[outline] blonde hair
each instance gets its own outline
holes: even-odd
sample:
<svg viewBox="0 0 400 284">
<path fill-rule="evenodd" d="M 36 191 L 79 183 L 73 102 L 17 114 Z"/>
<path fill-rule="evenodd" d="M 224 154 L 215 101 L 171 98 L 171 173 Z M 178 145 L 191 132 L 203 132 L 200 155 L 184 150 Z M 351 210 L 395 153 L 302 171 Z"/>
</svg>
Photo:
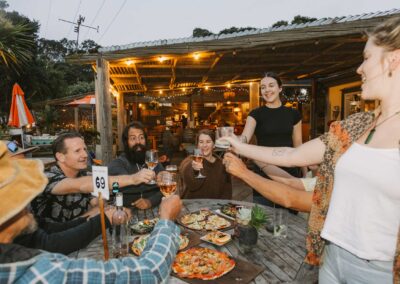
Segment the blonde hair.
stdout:
<svg viewBox="0 0 400 284">
<path fill-rule="evenodd" d="M 367 32 L 368 37 L 372 38 L 373 42 L 378 46 L 382 47 L 388 51 L 392 51 L 400 48 L 400 17 L 395 17 L 387 20 L 383 22 L 376 27 L 371 31 Z"/>
</svg>

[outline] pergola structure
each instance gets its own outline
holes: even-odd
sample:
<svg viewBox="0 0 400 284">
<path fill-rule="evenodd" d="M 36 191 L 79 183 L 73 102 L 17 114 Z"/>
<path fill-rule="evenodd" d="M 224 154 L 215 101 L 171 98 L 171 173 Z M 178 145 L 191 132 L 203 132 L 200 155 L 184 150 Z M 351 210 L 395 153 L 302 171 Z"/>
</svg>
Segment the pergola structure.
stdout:
<svg viewBox="0 0 400 284">
<path fill-rule="evenodd" d="M 100 49 L 98 54 L 75 55 L 70 57 L 68 61 L 83 64 L 91 64 L 96 72 L 96 95 L 99 102 L 96 106 L 98 119 L 98 129 L 100 133 L 103 152 L 103 160 L 107 161 L 111 160 L 111 138 L 109 132 L 111 128 L 111 92 L 117 96 L 118 116 L 118 133 L 121 134 L 124 126 L 124 103 L 143 100 L 147 97 L 170 99 L 179 97 L 181 101 L 188 101 L 191 93 L 195 90 L 231 85 L 248 86 L 250 91 L 250 109 L 258 105 L 259 87 L 257 82 L 265 71 L 275 71 L 286 81 L 309 79 L 313 85 L 313 96 L 312 105 L 315 105 L 317 83 L 343 80 L 348 82 L 358 80 L 355 70 L 362 60 L 362 52 L 365 42 L 364 31 L 391 17 L 400 16 L 400 9 L 394 9 L 390 11 L 373 13 L 354 16 L 324 19 L 310 23 L 272 28 L 250 30 L 238 33 L 197 38 L 192 37 L 179 39 L 135 43 L 121 46 L 113 46 Z"/>
</svg>

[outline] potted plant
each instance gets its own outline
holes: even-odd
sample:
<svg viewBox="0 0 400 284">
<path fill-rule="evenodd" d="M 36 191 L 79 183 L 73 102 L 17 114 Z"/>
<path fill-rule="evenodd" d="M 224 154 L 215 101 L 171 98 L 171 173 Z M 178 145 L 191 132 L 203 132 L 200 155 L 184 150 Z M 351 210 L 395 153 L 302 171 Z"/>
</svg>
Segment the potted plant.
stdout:
<svg viewBox="0 0 400 284">
<path fill-rule="evenodd" d="M 255 205 L 252 209 L 247 208 L 243 208 L 239 209 L 236 219 L 237 225 L 236 230 L 236 234 L 239 240 L 239 244 L 245 248 L 251 249 L 257 242 L 258 236 L 258 229 L 266 223 L 268 219 L 268 217 L 264 211 L 259 206 Z"/>
</svg>

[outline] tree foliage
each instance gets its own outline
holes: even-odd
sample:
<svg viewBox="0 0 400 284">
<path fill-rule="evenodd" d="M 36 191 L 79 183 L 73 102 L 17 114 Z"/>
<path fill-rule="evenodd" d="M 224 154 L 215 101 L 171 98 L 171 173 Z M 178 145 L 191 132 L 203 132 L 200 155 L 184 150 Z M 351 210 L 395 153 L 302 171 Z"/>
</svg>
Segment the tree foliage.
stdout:
<svg viewBox="0 0 400 284">
<path fill-rule="evenodd" d="M 193 31 L 192 36 L 195 37 L 204 37 L 209 36 L 214 34 L 210 31 L 206 29 L 199 28 L 195 28 Z"/>
<path fill-rule="evenodd" d="M 302 24 L 310 22 L 313 22 L 317 20 L 317 18 L 315 18 L 309 17 L 305 16 L 298 15 L 294 17 L 290 24 Z M 276 22 L 271 26 L 274 27 L 286 26 L 290 23 L 287 22 L 289 21 L 281 20 Z"/>
<path fill-rule="evenodd" d="M 224 34 L 228 34 L 240 32 L 251 30 L 256 30 L 256 28 L 252 27 L 239 27 L 241 28 L 233 27 L 229 27 L 231 28 L 224 29 L 219 32 L 219 35 Z"/>
<path fill-rule="evenodd" d="M 301 24 L 311 22 L 313 22 L 317 20 L 317 18 L 313 18 L 305 16 L 298 15 L 296 16 L 295 16 L 291 22 L 291 24 Z"/>
<path fill-rule="evenodd" d="M 283 20 L 281 20 L 277 22 L 272 25 L 273 28 L 283 26 L 287 26 L 288 24 L 288 22 Z"/>
<path fill-rule="evenodd" d="M 11 102 L 11 90 L 12 86 L 16 81 L 20 84 L 25 93 L 26 99 L 29 107 L 32 102 L 50 99 L 94 91 L 94 76 L 93 71 L 90 65 L 73 65 L 66 62 L 65 57 L 74 53 L 91 53 L 96 52 L 100 46 L 92 40 L 86 40 L 81 43 L 78 50 L 76 50 L 76 42 L 65 38 L 58 40 L 51 40 L 38 37 L 39 24 L 22 15 L 14 11 L 9 12 L 4 10 L 9 6 L 6 1 L 0 0 L 0 102 L 0 113 L 8 113 Z M 4 61 L 11 62 L 16 59 L 24 63 L 18 70 L 15 68 L 8 68 Z M 5 54 L 11 49 L 7 48 L 3 48 L 5 42 L 11 42 L 11 46 L 14 47 L 12 54 Z M 22 39 L 22 43 L 18 44 L 17 39 Z M 30 41 L 29 45 L 27 42 L 28 38 Z"/>
</svg>

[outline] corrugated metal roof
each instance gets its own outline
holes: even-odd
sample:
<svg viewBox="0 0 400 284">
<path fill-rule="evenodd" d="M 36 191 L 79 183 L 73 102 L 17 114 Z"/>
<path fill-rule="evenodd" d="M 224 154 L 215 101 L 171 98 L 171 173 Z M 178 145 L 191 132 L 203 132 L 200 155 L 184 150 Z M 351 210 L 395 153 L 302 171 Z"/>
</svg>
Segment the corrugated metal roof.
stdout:
<svg viewBox="0 0 400 284">
<path fill-rule="evenodd" d="M 400 9 L 395 9 L 389 10 L 389 11 L 366 13 L 358 15 L 353 15 L 344 17 L 326 18 L 320 19 L 313 22 L 301 24 L 295 24 L 284 26 L 250 30 L 229 34 L 213 35 L 202 37 L 190 37 L 171 39 L 162 39 L 151 41 L 139 42 L 123 45 L 116 45 L 100 48 L 98 52 L 104 53 L 123 50 L 146 47 L 162 46 L 178 44 L 182 43 L 203 42 L 214 40 L 232 38 L 245 36 L 265 33 L 283 31 L 298 29 L 309 27 L 314 27 L 338 23 L 342 23 L 368 19 L 378 17 L 388 16 L 400 13 Z"/>
</svg>

